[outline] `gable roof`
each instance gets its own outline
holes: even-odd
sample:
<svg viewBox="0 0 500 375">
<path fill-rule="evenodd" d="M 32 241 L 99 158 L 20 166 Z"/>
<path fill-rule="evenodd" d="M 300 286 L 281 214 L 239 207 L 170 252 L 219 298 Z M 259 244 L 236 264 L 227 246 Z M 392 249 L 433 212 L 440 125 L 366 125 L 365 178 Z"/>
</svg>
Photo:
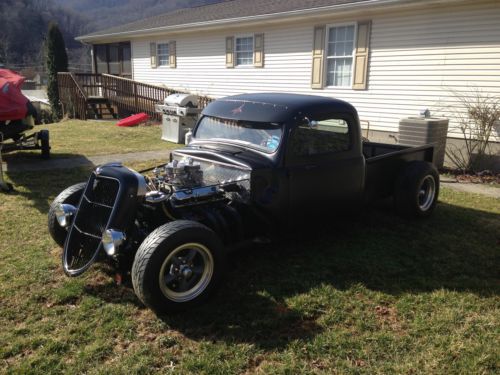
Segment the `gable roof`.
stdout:
<svg viewBox="0 0 500 375">
<path fill-rule="evenodd" d="M 299 11 L 343 8 L 350 6 L 365 6 L 379 4 L 390 4 L 406 2 L 412 2 L 412 0 L 231 0 L 204 6 L 182 9 L 133 22 L 81 36 L 75 39 L 82 41 L 89 41 L 107 37 L 125 36 L 136 35 L 155 31 L 177 29 L 200 25 L 206 25 L 223 21 L 237 21 L 242 19 L 255 18 L 272 15 L 281 16 L 290 15 Z"/>
</svg>

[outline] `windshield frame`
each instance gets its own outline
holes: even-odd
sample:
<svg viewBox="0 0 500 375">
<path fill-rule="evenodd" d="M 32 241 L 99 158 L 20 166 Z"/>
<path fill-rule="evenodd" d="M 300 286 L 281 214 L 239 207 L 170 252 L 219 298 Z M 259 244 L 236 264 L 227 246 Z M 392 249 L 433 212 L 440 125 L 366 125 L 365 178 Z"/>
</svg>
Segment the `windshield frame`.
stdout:
<svg viewBox="0 0 500 375">
<path fill-rule="evenodd" d="M 200 118 L 193 132 L 192 144 L 203 143 L 213 143 L 233 145 L 251 149 L 271 155 L 277 153 L 283 141 L 285 134 L 285 123 L 277 123 L 261 122 L 241 120 L 236 120 L 213 116 L 204 115 L 204 116 Z M 196 137 L 203 120 L 208 118 L 215 119 L 221 121 L 242 122 L 250 124 L 255 123 L 253 124 L 267 125 L 269 129 L 279 129 L 281 132 L 279 138 L 279 140 L 273 149 L 248 141 L 237 139 L 216 137 L 210 138 L 202 138 Z M 242 128 L 257 130 L 265 130 L 265 128 L 254 128 L 250 126 L 242 126 Z"/>
</svg>

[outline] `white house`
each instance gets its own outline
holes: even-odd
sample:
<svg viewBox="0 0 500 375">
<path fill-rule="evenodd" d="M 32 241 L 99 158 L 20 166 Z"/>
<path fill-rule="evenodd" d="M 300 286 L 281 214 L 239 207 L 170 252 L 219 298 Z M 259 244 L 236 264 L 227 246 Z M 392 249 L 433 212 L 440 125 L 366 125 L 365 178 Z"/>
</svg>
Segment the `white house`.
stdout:
<svg viewBox="0 0 500 375">
<path fill-rule="evenodd" d="M 490 95 L 500 95 L 500 0 L 233 0 L 206 6 L 176 11 L 80 37 L 81 42 L 93 45 L 94 71 L 126 76 L 135 80 L 215 97 L 248 92 L 289 92 L 332 96 L 348 101 L 356 106 L 364 125 L 382 136 L 397 131 L 399 119 L 417 115 L 427 108 L 435 115 L 450 115 L 449 106 L 456 101 L 451 91 L 479 90 Z M 458 136 L 452 121 L 449 137 Z"/>
</svg>

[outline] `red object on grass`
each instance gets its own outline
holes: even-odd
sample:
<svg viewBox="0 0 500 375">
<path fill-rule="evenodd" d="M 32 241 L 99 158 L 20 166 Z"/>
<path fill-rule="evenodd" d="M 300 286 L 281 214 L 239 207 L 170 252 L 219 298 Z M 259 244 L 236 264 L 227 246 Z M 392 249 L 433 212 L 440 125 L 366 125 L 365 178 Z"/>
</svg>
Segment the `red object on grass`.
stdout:
<svg viewBox="0 0 500 375">
<path fill-rule="evenodd" d="M 142 122 L 146 122 L 149 118 L 149 116 L 145 113 L 139 113 L 125 118 L 121 120 L 116 124 L 117 126 L 126 127 L 136 126 Z"/>
<path fill-rule="evenodd" d="M 27 107 L 28 99 L 21 93 L 21 87 L 24 82 L 25 78 L 13 71 L 6 69 L 0 69 L 0 121 L 17 120 L 25 118 L 28 110 Z"/>
</svg>

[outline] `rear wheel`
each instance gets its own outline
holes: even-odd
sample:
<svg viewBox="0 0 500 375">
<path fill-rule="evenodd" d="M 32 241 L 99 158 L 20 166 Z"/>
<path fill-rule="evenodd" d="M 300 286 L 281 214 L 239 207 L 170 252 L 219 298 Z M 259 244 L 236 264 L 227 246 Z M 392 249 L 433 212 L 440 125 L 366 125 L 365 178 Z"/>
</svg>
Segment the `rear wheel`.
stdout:
<svg viewBox="0 0 500 375">
<path fill-rule="evenodd" d="M 431 163 L 420 161 L 416 161 L 410 163 L 406 166 L 397 180 L 394 195 L 395 207 L 399 214 L 405 217 L 411 217 L 415 218 L 428 216 L 432 213 L 436 206 L 439 193 L 439 175 L 437 170 Z"/>
<path fill-rule="evenodd" d="M 132 268 L 132 283 L 137 296 L 147 306 L 160 313 L 180 311 L 199 304 L 204 300 L 217 288 L 224 270 L 225 256 L 222 244 L 217 236 L 211 229 L 197 222 L 182 220 L 166 223 L 154 231 L 146 238 L 137 251 Z"/>
<path fill-rule="evenodd" d="M 56 215 L 56 209 L 59 204 L 70 204 L 74 206 L 77 206 L 79 202 L 87 183 L 80 183 L 69 187 L 60 193 L 54 200 L 51 205 L 49 209 L 48 218 L 48 227 L 50 235 L 59 246 L 63 248 L 67 234 L 67 229 L 60 226 L 57 220 Z"/>
</svg>

